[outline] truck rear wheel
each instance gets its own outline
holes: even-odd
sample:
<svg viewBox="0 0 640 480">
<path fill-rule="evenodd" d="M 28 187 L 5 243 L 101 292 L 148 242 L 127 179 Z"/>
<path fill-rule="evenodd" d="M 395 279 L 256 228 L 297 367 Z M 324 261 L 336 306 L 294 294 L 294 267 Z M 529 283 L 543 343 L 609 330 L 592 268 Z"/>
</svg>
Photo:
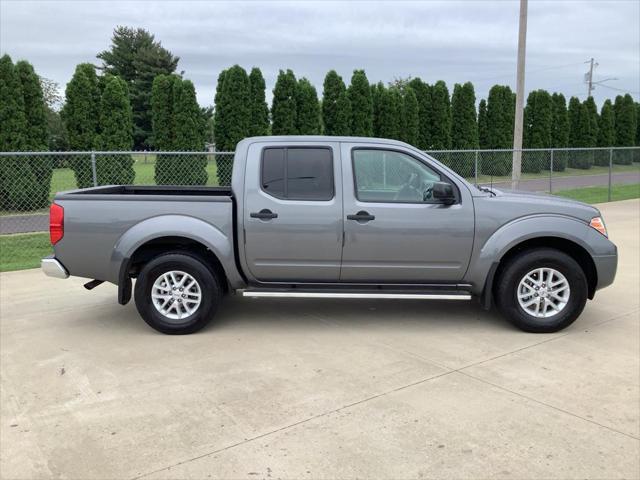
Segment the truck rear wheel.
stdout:
<svg viewBox="0 0 640 480">
<path fill-rule="evenodd" d="M 495 288 L 496 302 L 502 313 L 515 325 L 525 331 L 539 333 L 556 332 L 568 326 L 576 320 L 584 308 L 587 298 L 588 287 L 585 273 L 577 262 L 568 255 L 558 250 L 547 248 L 539 248 L 525 251 L 510 259 L 500 274 Z"/>
<path fill-rule="evenodd" d="M 158 256 L 150 261 L 142 268 L 135 285 L 135 301 L 138 311 L 147 324 L 158 331 L 167 334 L 187 334 L 196 332 L 208 324 L 215 313 L 220 302 L 222 291 L 215 274 L 200 259 L 183 253 L 173 252 Z"/>
</svg>

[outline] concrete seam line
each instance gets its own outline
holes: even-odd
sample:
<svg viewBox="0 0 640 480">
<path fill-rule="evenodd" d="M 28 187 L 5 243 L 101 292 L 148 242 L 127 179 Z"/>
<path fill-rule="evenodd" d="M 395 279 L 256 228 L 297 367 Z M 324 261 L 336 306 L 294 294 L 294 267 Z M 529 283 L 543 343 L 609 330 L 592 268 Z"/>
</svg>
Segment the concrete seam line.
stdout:
<svg viewBox="0 0 640 480">
<path fill-rule="evenodd" d="M 456 372 L 462 372 L 462 370 L 466 369 L 499 359 L 515 353 L 518 353 L 525 350 L 563 338 L 574 333 L 584 333 L 584 329 L 578 332 L 567 332 L 527 346 L 483 360 L 455 369 Z M 634 310 L 623 313 L 602 322 L 594 324 L 592 328 L 598 327 L 613 321 L 619 320 L 623 317 L 640 311 L 640 309 L 634 309 Z"/>
<path fill-rule="evenodd" d="M 459 373 L 480 382 L 491 386 L 517 396 L 552 409 L 570 416 L 577 418 L 613 432 L 620 434 L 635 440 L 640 440 L 640 437 L 635 436 L 586 418 L 574 413 L 536 399 L 494 383 L 459 370 Z"/>
<path fill-rule="evenodd" d="M 137 480 L 162 471 L 213 455 L 226 451 L 245 444 L 297 426 L 341 411 L 367 402 L 387 395 L 443 377 L 455 372 L 455 370 L 451 370 L 446 372 L 419 380 L 366 398 L 308 418 L 293 423 L 276 429 L 244 440 L 197 456 L 186 460 L 184 460 L 134 477 L 130 480 Z"/>
</svg>

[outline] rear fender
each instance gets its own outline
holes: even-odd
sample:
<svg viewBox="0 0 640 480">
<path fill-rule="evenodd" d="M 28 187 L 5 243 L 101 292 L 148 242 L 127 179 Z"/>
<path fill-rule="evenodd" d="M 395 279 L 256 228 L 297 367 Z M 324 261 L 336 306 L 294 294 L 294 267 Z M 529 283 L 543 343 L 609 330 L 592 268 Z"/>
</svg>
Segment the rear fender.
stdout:
<svg viewBox="0 0 640 480">
<path fill-rule="evenodd" d="M 131 227 L 123 234 L 115 245 L 110 260 L 110 279 L 113 283 L 120 284 L 128 274 L 128 262 L 139 247 L 152 240 L 163 237 L 183 237 L 200 243 L 210 250 L 219 260 L 229 282 L 234 289 L 243 285 L 243 281 L 235 265 L 233 246 L 233 239 L 214 226 L 201 220 L 191 217 L 179 215 L 163 215 L 145 220 Z"/>
</svg>

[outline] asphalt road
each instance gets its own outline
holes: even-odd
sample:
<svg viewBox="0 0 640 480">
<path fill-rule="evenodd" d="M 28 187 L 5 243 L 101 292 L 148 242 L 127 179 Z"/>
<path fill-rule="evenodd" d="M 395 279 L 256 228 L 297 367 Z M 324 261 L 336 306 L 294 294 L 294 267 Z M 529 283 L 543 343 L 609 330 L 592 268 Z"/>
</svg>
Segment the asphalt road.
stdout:
<svg viewBox="0 0 640 480">
<path fill-rule="evenodd" d="M 0 274 L 0 470 L 2 478 L 133 479 L 188 478 L 283 479 L 352 478 L 483 478 L 524 479 L 638 478 L 640 443 L 640 200 L 599 205 L 621 256 L 616 283 L 597 294 L 574 325 L 554 335 L 526 334 L 515 329 L 494 312 L 485 312 L 472 302 L 267 299 L 227 298 L 212 325 L 196 335 L 172 337 L 155 333 L 138 316 L 134 305 L 118 306 L 115 286 L 103 285 L 90 292 L 82 288 L 83 279 L 55 280 L 33 270 Z"/>
<path fill-rule="evenodd" d="M 27 215 L 20 215 L 0 216 L 0 235 L 34 232 L 43 232 L 48 231 L 49 225 L 49 221 L 48 214 L 31 214 Z M 608 175 L 590 175 L 567 177 L 553 177 L 553 191 L 590 186 L 604 185 L 608 185 Z M 538 192 L 549 192 L 549 179 L 534 179 L 520 181 L 519 189 L 527 191 Z M 617 173 L 612 176 L 612 184 L 627 184 L 640 183 L 640 171 L 634 172 Z M 493 184 L 498 188 L 511 188 L 511 182 L 497 182 Z"/>
</svg>

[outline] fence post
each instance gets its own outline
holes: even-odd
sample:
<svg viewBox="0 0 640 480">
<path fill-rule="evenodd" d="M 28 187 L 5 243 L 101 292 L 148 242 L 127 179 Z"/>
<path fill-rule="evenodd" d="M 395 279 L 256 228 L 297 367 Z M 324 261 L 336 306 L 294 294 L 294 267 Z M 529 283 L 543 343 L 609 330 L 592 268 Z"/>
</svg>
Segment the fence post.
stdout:
<svg viewBox="0 0 640 480">
<path fill-rule="evenodd" d="M 475 183 L 477 186 L 478 182 L 478 150 L 476 150 L 475 152 L 474 167 L 474 171 Z"/>
<path fill-rule="evenodd" d="M 555 150 L 551 149 L 550 156 L 550 165 L 549 184 L 549 192 L 551 195 L 552 191 L 552 178 L 554 163 L 554 151 Z"/>
<path fill-rule="evenodd" d="M 91 151 L 91 165 L 92 171 L 93 185 L 94 187 L 98 186 L 97 183 L 97 174 L 96 159 L 95 152 Z"/>
<path fill-rule="evenodd" d="M 608 202 L 611 202 L 612 198 L 612 170 L 613 164 L 612 160 L 613 156 L 613 150 L 614 149 L 610 148 L 609 155 L 609 162 L 608 183 Z"/>
</svg>

